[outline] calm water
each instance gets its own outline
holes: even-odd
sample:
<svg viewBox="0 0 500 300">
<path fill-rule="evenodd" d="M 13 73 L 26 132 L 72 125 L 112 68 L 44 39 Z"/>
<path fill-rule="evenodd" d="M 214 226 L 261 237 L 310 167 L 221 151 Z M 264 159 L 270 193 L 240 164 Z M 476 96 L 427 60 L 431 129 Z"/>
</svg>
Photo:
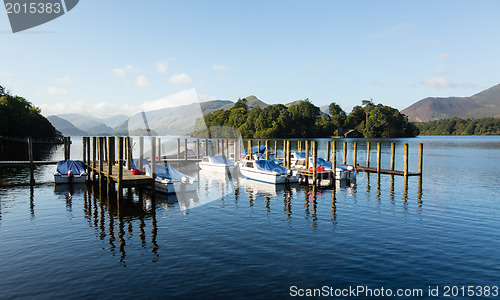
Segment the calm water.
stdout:
<svg viewBox="0 0 500 300">
<path fill-rule="evenodd" d="M 290 286 L 300 289 L 319 289 L 326 286 L 338 289 L 360 286 L 376 289 L 423 289 L 423 296 L 428 296 L 428 288 L 438 286 L 441 297 L 445 286 L 500 286 L 500 137 L 421 137 L 416 139 L 396 140 L 398 153 L 396 168 L 402 169 L 401 147 L 404 142 L 410 143 L 410 170 L 416 171 L 417 143 L 424 143 L 424 175 L 420 184 L 417 177 L 410 177 L 406 183 L 402 177 L 359 173 L 356 182 L 326 190 L 312 190 L 297 186 L 279 188 L 242 179 L 234 181 L 208 174 L 200 174 L 200 188 L 196 194 L 178 199 L 174 196 L 161 196 L 153 206 L 148 193 L 141 197 L 133 190 L 121 205 L 98 195 L 91 186 L 53 187 L 52 166 L 41 166 L 36 169 L 37 186 L 31 188 L 22 184 L 29 181 L 26 168 L 0 168 L 0 260 L 0 299 L 30 298 L 182 298 L 285 298 L 290 296 Z M 366 158 L 364 142 L 359 140 L 358 161 L 363 166 Z M 388 167 L 389 145 L 387 140 L 383 150 L 384 167 Z M 72 157 L 82 157 L 78 139 L 72 149 Z M 62 148 L 47 154 L 49 158 L 61 158 Z"/>
</svg>

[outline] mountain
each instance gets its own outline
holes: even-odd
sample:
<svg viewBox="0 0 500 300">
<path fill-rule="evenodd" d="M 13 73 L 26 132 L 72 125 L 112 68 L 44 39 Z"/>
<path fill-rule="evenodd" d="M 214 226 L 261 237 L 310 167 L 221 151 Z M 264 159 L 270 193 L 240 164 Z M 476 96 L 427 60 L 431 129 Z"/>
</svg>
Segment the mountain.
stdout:
<svg viewBox="0 0 500 300">
<path fill-rule="evenodd" d="M 87 135 L 87 132 L 81 130 L 74 125 L 70 122 L 64 119 L 54 115 L 52 115 L 47 117 L 47 118 L 54 127 L 65 136 L 78 136 Z"/>
<path fill-rule="evenodd" d="M 257 98 L 256 96 L 253 95 L 243 98 L 246 99 L 248 107 L 251 108 L 257 107 L 258 106 L 263 109 L 269 105 L 262 101 Z M 232 102 L 218 109 L 228 110 L 231 109 L 234 105 L 235 103 Z"/>
<path fill-rule="evenodd" d="M 81 114 L 70 113 L 68 114 L 62 114 L 56 115 L 59 117 L 69 121 L 74 125 L 80 129 L 86 131 L 94 127 L 100 126 L 104 125 L 112 128 L 117 126 L 121 124 L 130 117 L 129 116 L 123 115 L 118 115 L 111 117 L 105 118 L 101 118 L 81 115 Z"/>
<path fill-rule="evenodd" d="M 444 98 L 438 97 L 431 97 L 425 98 L 417 102 L 401 111 L 403 114 L 407 115 L 410 121 L 421 122 L 458 117 L 459 118 L 471 118 L 476 119 L 492 117 L 500 117 L 500 83 L 488 89 L 469 97 L 448 97 Z"/>
</svg>

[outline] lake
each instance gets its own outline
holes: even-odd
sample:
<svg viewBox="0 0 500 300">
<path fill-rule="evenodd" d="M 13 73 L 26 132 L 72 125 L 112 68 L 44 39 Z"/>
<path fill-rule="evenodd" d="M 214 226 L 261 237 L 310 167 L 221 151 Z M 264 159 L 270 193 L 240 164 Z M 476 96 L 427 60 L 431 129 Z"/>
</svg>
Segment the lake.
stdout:
<svg viewBox="0 0 500 300">
<path fill-rule="evenodd" d="M 153 203 L 149 194 L 130 190 L 121 204 L 102 196 L 92 186 L 54 187 L 52 174 L 53 166 L 39 166 L 35 171 L 37 185 L 29 187 L 29 169 L 0 167 L 0 299 L 25 298 L 29 299 L 86 298 L 110 299 L 123 298 L 281 298 L 304 295 L 352 296 L 353 290 L 359 291 L 357 297 L 378 296 L 424 296 L 494 296 L 499 294 L 500 270 L 500 136 L 485 137 L 420 137 L 412 139 L 383 140 L 382 167 L 389 168 L 390 142 L 397 143 L 396 169 L 402 170 L 402 143 L 410 143 L 410 171 L 417 171 L 417 143 L 424 143 L 424 168 L 422 178 L 382 175 L 359 173 L 355 182 L 337 184 L 334 188 L 316 189 L 300 186 L 276 187 L 243 179 L 231 180 L 211 174 L 199 174 L 200 186 L 196 194 L 188 197 L 158 196 Z M 358 163 L 364 165 L 366 154 L 363 140 L 358 140 Z M 72 158 L 81 158 L 81 140 L 74 139 Z M 61 147 L 43 153 L 48 159 L 61 159 Z M 375 165 L 376 156 L 373 152 L 370 164 Z M 326 140 L 319 140 L 322 150 Z"/>
</svg>

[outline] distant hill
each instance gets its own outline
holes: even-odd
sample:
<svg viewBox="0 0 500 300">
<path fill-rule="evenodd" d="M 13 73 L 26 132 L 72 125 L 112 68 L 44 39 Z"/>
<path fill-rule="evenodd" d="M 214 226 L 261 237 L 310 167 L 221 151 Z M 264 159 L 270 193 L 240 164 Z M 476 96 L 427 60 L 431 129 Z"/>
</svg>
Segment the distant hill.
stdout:
<svg viewBox="0 0 500 300">
<path fill-rule="evenodd" d="M 87 135 L 87 132 L 84 131 L 76 127 L 75 125 L 68 121 L 64 119 L 54 115 L 52 115 L 47 117 L 47 118 L 52 125 L 60 132 L 64 135 L 67 136 L 78 136 Z"/>
<path fill-rule="evenodd" d="M 423 122 L 442 119 L 455 118 L 471 118 L 476 119 L 493 117 L 497 118 L 500 117 L 500 84 L 469 97 L 449 97 L 445 98 L 437 97 L 428 97 L 417 102 L 401 111 L 403 114 L 407 115 L 410 121 L 419 122 Z"/>
<path fill-rule="evenodd" d="M 245 99 L 246 99 L 248 107 L 253 108 L 259 106 L 260 108 L 264 108 L 270 105 L 258 99 L 256 96 L 252 95 L 244 98 Z M 230 102 L 232 103 L 227 104 L 219 109 L 227 110 L 231 109 L 234 105 L 236 103 Z"/>
<path fill-rule="evenodd" d="M 94 127 L 100 126 L 104 125 L 112 128 L 117 126 L 122 123 L 129 118 L 129 116 L 123 115 L 118 115 L 111 117 L 105 118 L 101 118 L 81 115 L 81 114 L 70 113 L 68 114 L 61 114 L 57 115 L 57 116 L 66 120 L 70 122 L 77 127 L 82 130 L 86 131 Z"/>
</svg>

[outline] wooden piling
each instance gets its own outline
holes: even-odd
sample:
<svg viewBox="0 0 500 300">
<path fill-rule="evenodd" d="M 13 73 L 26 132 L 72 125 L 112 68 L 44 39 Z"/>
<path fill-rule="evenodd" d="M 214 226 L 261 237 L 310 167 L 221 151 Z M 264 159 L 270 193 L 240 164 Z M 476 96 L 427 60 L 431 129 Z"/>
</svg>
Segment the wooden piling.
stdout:
<svg viewBox="0 0 500 300">
<path fill-rule="evenodd" d="M 366 166 L 368 169 L 370 166 L 370 142 L 367 142 L 367 151 Z"/>
<path fill-rule="evenodd" d="M 299 140 L 298 143 L 297 152 L 301 152 L 302 150 L 302 141 Z"/>
<path fill-rule="evenodd" d="M 151 137 L 151 177 L 154 181 L 156 162 L 156 137 Z"/>
<path fill-rule="evenodd" d="M 248 141 L 248 150 L 249 160 L 252 160 L 253 156 L 252 158 L 252 141 L 250 138 Z"/>
<path fill-rule="evenodd" d="M 313 179 L 312 177 L 313 185 L 316 186 L 317 182 L 317 141 L 311 141 L 311 145 L 312 161 L 313 175 L 312 173 Z"/>
<path fill-rule="evenodd" d="M 278 157 L 277 153 L 278 149 L 277 146 L 278 148 L 277 140 L 275 140 L 274 155 L 275 159 L 276 158 Z"/>
<path fill-rule="evenodd" d="M 208 145 L 208 139 L 205 139 L 205 156 L 208 156 L 209 155 L 209 151 L 207 150 L 209 150 Z"/>
<path fill-rule="evenodd" d="M 92 181 L 95 181 L 95 171 L 97 164 L 96 166 L 97 162 L 96 160 L 97 154 L 97 137 L 93 136 L 95 137 L 92 137 L 92 147 L 93 157 L 92 166 L 93 170 L 92 175 Z"/>
<path fill-rule="evenodd" d="M 180 140 L 178 137 L 177 142 L 177 159 L 180 159 Z"/>
<path fill-rule="evenodd" d="M 285 165 L 286 157 L 286 140 L 283 140 L 283 157 L 284 163 Z"/>
<path fill-rule="evenodd" d="M 144 158 L 144 138 L 145 137 L 141 136 L 139 138 L 139 156 L 138 167 L 141 172 L 145 171 L 144 170 L 143 162 Z"/>
<path fill-rule="evenodd" d="M 381 167 L 381 143 L 377 143 L 377 173 L 380 173 Z"/>
<path fill-rule="evenodd" d="M 347 162 L 347 142 L 344 141 L 343 144 L 343 164 L 346 164 Z"/>
<path fill-rule="evenodd" d="M 390 169 L 393 170 L 394 170 L 395 164 L 395 144 L 393 141 L 391 144 L 391 160 Z"/>
<path fill-rule="evenodd" d="M 269 158 L 269 140 L 265 140 L 265 148 L 266 146 L 265 154 L 266 152 L 265 159 L 268 160 Z"/>
<path fill-rule="evenodd" d="M 187 162 L 188 158 L 188 147 L 187 145 L 188 143 L 186 138 L 184 141 L 184 160 L 186 160 Z"/>
<path fill-rule="evenodd" d="M 404 176 L 407 177 L 408 175 L 408 145 L 406 142 L 404 145 Z"/>
<path fill-rule="evenodd" d="M 289 140 L 287 140 L 287 144 L 286 157 L 286 168 L 290 169 L 291 164 L 290 160 L 291 156 L 291 145 Z"/>
<path fill-rule="evenodd" d="M 126 153 L 127 166 L 127 170 L 131 170 L 133 155 L 133 149 L 132 145 L 133 145 L 131 137 L 126 137 L 125 143 L 126 141 L 128 151 Z"/>
<path fill-rule="evenodd" d="M 305 167 L 307 171 L 309 168 L 309 141 L 305 140 L 307 141 L 304 141 L 305 145 Z"/>
<path fill-rule="evenodd" d="M 112 172 L 114 163 L 114 159 L 113 155 L 115 150 L 114 147 L 114 137 L 108 137 L 108 144 L 107 142 L 108 150 L 108 159 L 107 157 L 108 165 L 108 175 L 112 175 Z"/>
<path fill-rule="evenodd" d="M 418 174 L 419 172 L 421 176 L 423 172 L 423 144 L 421 143 L 419 143 L 419 150 L 418 159 L 419 159 Z"/>
<path fill-rule="evenodd" d="M 100 195 L 102 192 L 102 187 L 104 179 L 103 177 L 104 163 L 104 139 L 103 137 L 99 137 L 98 139 L 99 157 L 99 175 L 98 173 L 99 179 L 99 189 Z"/>
<path fill-rule="evenodd" d="M 86 137 L 82 137 L 82 154 L 83 156 L 82 161 L 85 167 L 87 165 L 86 154 Z"/>
<path fill-rule="evenodd" d="M 116 138 L 118 139 L 118 173 L 117 192 L 117 196 L 118 200 L 122 199 L 123 195 L 123 154 L 123 137 L 118 136 L 120 137 Z"/>
<path fill-rule="evenodd" d="M 200 159 L 200 144 L 199 139 L 196 139 L 196 155 L 197 159 Z"/>
<path fill-rule="evenodd" d="M 161 138 L 158 137 L 158 141 L 157 148 L 158 149 L 156 155 L 158 158 L 158 162 L 161 162 L 161 153 L 162 151 Z"/>
<path fill-rule="evenodd" d="M 261 142 L 262 141 L 258 140 L 257 145 L 257 150 L 258 148 L 257 152 L 260 153 Z"/>
<path fill-rule="evenodd" d="M 335 172 L 336 164 L 336 141 L 334 140 L 332 141 L 331 142 L 331 156 L 332 168 L 333 172 Z"/>
<path fill-rule="evenodd" d="M 330 153 L 330 142 L 327 141 L 326 144 L 326 161 L 330 161 L 331 158 Z"/>
<path fill-rule="evenodd" d="M 87 164 L 88 180 L 90 180 L 90 174 L 89 169 L 91 157 L 91 144 L 90 137 L 86 137 L 87 151 Z"/>
<path fill-rule="evenodd" d="M 28 154 L 29 158 L 30 180 L 30 185 L 34 185 L 35 184 L 34 173 L 34 165 L 33 160 L 34 162 L 33 155 L 33 149 L 32 145 L 33 143 L 32 138 L 30 135 L 28 138 Z"/>
<path fill-rule="evenodd" d="M 356 166 L 357 164 L 357 142 L 354 142 L 353 145 L 353 165 Z"/>
</svg>

